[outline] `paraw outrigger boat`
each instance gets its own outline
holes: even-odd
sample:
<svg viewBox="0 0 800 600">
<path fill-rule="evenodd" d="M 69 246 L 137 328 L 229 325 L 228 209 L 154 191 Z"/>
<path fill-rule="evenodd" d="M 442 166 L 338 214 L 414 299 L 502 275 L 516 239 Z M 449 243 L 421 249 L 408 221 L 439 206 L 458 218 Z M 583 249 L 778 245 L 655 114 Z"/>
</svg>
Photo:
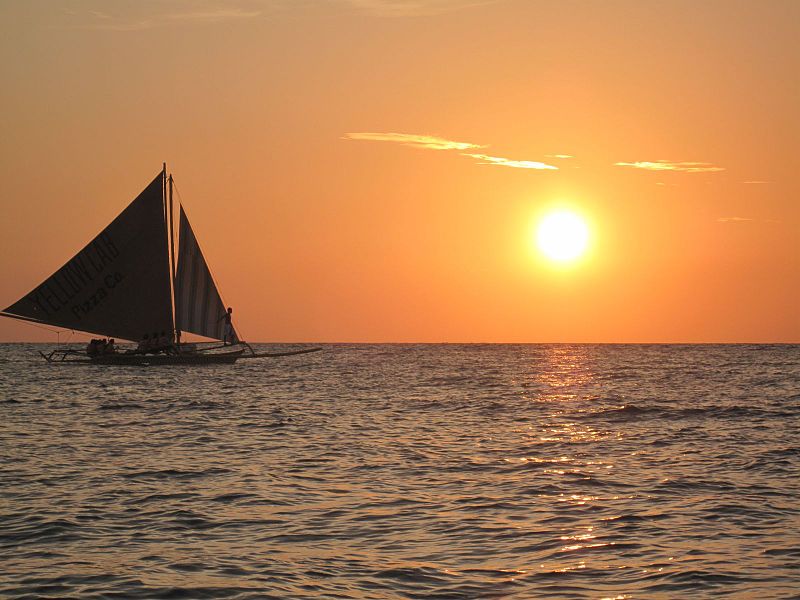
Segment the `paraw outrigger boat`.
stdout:
<svg viewBox="0 0 800 600">
<path fill-rule="evenodd" d="M 105 344 L 87 346 L 87 352 L 61 347 L 47 354 L 39 352 L 48 362 L 123 365 L 185 364 L 190 365 L 233 363 L 237 360 L 294 355 L 317 351 L 321 348 L 309 348 L 277 353 L 256 353 L 249 344 L 240 340 L 232 326 L 226 332 L 225 321 L 226 310 L 182 205 L 180 205 L 178 250 L 176 254 L 173 221 L 173 178 L 167 174 L 165 163 L 161 173 L 96 237 L 62 267 L 28 294 L 0 313 L 6 317 L 137 342 L 138 348 L 122 351 Z M 221 341 L 231 337 L 231 345 L 214 343 L 211 347 L 180 341 L 182 331 Z"/>
</svg>

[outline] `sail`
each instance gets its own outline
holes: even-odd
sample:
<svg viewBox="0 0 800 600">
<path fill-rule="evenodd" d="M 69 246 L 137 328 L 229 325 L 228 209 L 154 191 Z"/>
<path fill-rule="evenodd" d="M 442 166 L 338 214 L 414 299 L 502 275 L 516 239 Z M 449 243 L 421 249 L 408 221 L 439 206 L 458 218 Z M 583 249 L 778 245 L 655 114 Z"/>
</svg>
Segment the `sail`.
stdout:
<svg viewBox="0 0 800 600">
<path fill-rule="evenodd" d="M 225 326 L 224 317 L 226 310 L 182 205 L 180 212 L 178 263 L 175 284 L 176 329 L 215 339 L 223 339 Z M 234 340 L 239 337 L 234 334 Z"/>
<path fill-rule="evenodd" d="M 45 281 L 3 312 L 28 320 L 117 338 L 138 341 L 146 334 L 170 335 L 173 330 L 167 236 L 162 190 L 163 177 L 160 173 L 131 204 L 92 241 Z"/>
</svg>

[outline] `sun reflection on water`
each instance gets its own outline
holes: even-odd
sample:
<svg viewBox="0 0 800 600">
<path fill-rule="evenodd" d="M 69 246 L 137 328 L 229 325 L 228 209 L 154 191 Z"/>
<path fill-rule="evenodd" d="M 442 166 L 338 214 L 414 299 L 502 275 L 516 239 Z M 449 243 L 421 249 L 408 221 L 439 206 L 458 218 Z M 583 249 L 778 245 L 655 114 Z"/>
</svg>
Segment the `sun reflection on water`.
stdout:
<svg viewBox="0 0 800 600">
<path fill-rule="evenodd" d="M 544 346 L 537 356 L 530 381 L 530 385 L 535 388 L 537 392 L 535 399 L 541 402 L 567 401 L 586 397 L 588 391 L 592 391 L 596 386 L 596 375 L 591 367 L 592 361 L 592 348 L 584 346 L 556 345 Z"/>
</svg>

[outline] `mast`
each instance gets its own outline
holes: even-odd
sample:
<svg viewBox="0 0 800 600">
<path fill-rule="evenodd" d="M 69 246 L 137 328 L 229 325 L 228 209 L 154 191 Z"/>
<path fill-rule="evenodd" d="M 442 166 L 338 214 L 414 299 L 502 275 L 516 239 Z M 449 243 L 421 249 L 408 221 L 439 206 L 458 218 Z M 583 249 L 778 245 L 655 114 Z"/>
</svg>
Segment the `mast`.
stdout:
<svg viewBox="0 0 800 600">
<path fill-rule="evenodd" d="M 171 202 L 172 183 L 171 176 L 167 175 L 166 161 L 162 165 L 162 197 L 165 231 L 167 239 L 167 276 L 169 281 L 168 285 L 170 293 L 170 309 L 171 329 L 174 340 L 175 334 L 174 290 L 174 268 L 171 267 L 171 262 L 170 249 L 172 245 L 171 235 L 172 231 L 171 215 L 171 206 L 168 207 L 168 198 Z M 169 186 L 169 198 L 168 195 L 168 184 Z"/>
<path fill-rule="evenodd" d="M 173 205 L 173 178 L 171 172 L 168 179 L 169 189 L 169 233 L 170 245 L 171 267 L 171 273 L 173 296 L 173 309 L 175 308 L 174 295 L 175 285 L 176 269 L 174 230 Z M 176 343 L 180 344 L 180 332 L 178 329 L 176 323 L 174 332 Z"/>
<path fill-rule="evenodd" d="M 161 175 L 162 181 L 162 201 L 165 226 L 167 222 L 167 202 L 166 204 L 167 196 L 167 184 L 166 165 L 165 161 L 162 165 L 162 171 Z"/>
</svg>

